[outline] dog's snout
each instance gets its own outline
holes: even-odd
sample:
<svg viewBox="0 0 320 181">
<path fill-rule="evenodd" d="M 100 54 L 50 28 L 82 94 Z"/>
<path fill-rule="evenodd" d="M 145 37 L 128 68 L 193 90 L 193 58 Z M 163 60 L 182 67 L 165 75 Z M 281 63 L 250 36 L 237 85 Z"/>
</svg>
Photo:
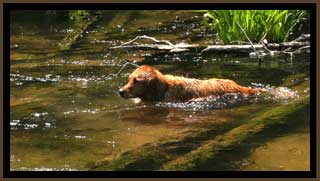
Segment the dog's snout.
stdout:
<svg viewBox="0 0 320 181">
<path fill-rule="evenodd" d="M 125 93 L 125 90 L 121 89 L 120 88 L 118 92 L 119 94 L 119 95 L 123 97 Z"/>
</svg>

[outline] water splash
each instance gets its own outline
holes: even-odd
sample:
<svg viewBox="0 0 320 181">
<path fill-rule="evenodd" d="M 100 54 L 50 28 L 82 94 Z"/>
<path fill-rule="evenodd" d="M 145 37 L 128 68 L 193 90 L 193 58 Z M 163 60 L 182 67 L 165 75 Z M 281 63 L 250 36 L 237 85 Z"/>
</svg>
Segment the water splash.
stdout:
<svg viewBox="0 0 320 181">
<path fill-rule="evenodd" d="M 194 99 L 186 102 L 177 103 L 169 102 L 159 102 L 155 105 L 161 107 L 175 108 L 179 108 L 183 109 L 196 111 L 199 110 L 203 110 L 218 109 L 234 107 L 235 106 L 249 103 L 250 102 L 255 101 L 257 97 L 257 95 L 250 96 L 238 93 L 230 93 L 219 96 L 211 96 L 203 98 Z"/>
<path fill-rule="evenodd" d="M 159 102 L 155 105 L 159 107 L 176 108 L 197 111 L 204 110 L 230 108 L 247 104 L 255 103 L 265 101 L 270 101 L 287 103 L 288 101 L 293 100 L 299 99 L 299 96 L 297 92 L 290 89 L 286 87 L 276 87 L 268 85 L 261 84 L 257 84 L 253 83 L 255 88 L 261 88 L 267 91 L 265 92 L 258 93 L 254 95 L 249 95 L 238 93 L 227 93 L 223 95 L 219 96 L 211 96 L 203 98 L 199 98 L 195 99 L 185 102 Z"/>
<path fill-rule="evenodd" d="M 265 100 L 282 101 L 296 100 L 300 98 L 298 91 L 295 91 L 286 87 L 278 87 L 272 86 L 268 84 L 255 83 L 251 83 L 252 87 L 255 88 L 261 88 L 265 90 L 266 90 L 266 92 L 261 94 L 263 95 L 259 97 L 262 98 Z"/>
</svg>

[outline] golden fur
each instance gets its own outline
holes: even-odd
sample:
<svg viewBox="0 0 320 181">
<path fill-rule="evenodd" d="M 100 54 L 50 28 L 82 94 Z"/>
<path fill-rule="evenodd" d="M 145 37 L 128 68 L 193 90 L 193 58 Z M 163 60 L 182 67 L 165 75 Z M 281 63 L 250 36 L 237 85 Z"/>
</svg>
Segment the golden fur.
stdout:
<svg viewBox="0 0 320 181">
<path fill-rule="evenodd" d="M 155 101 L 178 102 L 182 102 L 187 101 L 193 99 L 206 97 L 211 96 L 218 96 L 227 93 L 240 93 L 250 95 L 252 95 L 263 90 L 259 89 L 256 89 L 242 86 L 231 80 L 225 79 L 218 79 L 214 78 L 206 80 L 202 80 L 191 78 L 187 78 L 179 76 L 165 75 L 160 72 L 156 69 L 149 66 L 143 65 L 135 70 L 128 78 L 128 83 L 119 90 L 120 95 L 125 98 L 134 98 L 138 97 L 143 101 Z"/>
</svg>

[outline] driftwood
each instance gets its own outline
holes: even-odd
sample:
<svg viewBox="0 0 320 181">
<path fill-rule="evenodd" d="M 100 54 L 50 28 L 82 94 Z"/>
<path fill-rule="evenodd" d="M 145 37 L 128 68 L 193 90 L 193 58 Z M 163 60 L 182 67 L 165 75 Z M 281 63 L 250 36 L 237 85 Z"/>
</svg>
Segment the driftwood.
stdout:
<svg viewBox="0 0 320 181">
<path fill-rule="evenodd" d="M 118 46 L 111 47 L 110 49 L 115 49 L 134 50 L 163 50 L 176 53 L 189 51 L 191 49 L 195 48 L 199 48 L 199 45 L 193 44 L 180 43 L 178 44 L 172 44 L 170 41 L 166 40 L 158 40 L 155 38 L 144 35 L 142 36 L 138 36 L 135 38 Z M 145 39 L 153 41 L 154 42 L 158 44 L 137 44 L 134 42 L 141 39 Z"/>
<path fill-rule="evenodd" d="M 252 45 L 211 45 L 201 51 L 204 52 L 252 52 L 253 48 L 257 50 L 265 50 L 265 46 L 262 44 L 256 44 Z M 293 40 L 293 42 L 275 43 L 270 43 L 266 44 L 266 47 L 271 50 L 283 50 L 287 48 L 293 48 L 295 49 L 307 46 L 310 46 L 310 42 L 294 42 Z"/>
<path fill-rule="evenodd" d="M 302 35 L 293 41 L 289 42 L 277 43 L 269 43 L 264 39 L 258 44 L 253 44 L 240 25 L 239 25 L 242 31 L 246 36 L 250 44 L 240 45 L 215 45 L 203 46 L 195 44 L 190 44 L 184 43 L 174 44 L 167 40 L 158 40 L 155 38 L 144 35 L 142 36 L 138 36 L 135 38 L 118 46 L 114 46 L 109 49 L 137 50 L 146 50 L 165 51 L 173 53 L 180 53 L 187 52 L 192 50 L 201 51 L 201 53 L 249 53 L 250 58 L 258 58 L 266 56 L 290 55 L 290 57 L 295 54 L 305 53 L 310 51 L 310 35 L 306 34 Z M 140 44 L 136 42 L 142 39 L 151 40 L 155 44 Z"/>
</svg>

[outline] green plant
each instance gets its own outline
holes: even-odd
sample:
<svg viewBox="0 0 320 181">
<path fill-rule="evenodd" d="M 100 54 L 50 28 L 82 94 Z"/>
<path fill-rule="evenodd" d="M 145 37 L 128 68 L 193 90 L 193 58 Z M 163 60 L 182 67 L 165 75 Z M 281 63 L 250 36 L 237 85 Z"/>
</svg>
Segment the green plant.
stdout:
<svg viewBox="0 0 320 181">
<path fill-rule="evenodd" d="M 204 23 L 217 33 L 218 38 L 227 43 L 234 41 L 247 41 L 247 40 L 237 24 L 237 22 L 241 25 L 249 37 L 253 42 L 258 42 L 262 37 L 266 36 L 266 39 L 271 42 L 282 42 L 287 40 L 289 36 L 294 30 L 307 16 L 307 11 L 303 10 L 201 10 L 197 12 L 203 12 L 205 19 Z"/>
<path fill-rule="evenodd" d="M 88 18 L 90 16 L 90 12 L 86 10 L 69 10 L 68 12 L 68 16 L 70 20 L 76 23 L 80 22 L 86 18 Z"/>
</svg>

